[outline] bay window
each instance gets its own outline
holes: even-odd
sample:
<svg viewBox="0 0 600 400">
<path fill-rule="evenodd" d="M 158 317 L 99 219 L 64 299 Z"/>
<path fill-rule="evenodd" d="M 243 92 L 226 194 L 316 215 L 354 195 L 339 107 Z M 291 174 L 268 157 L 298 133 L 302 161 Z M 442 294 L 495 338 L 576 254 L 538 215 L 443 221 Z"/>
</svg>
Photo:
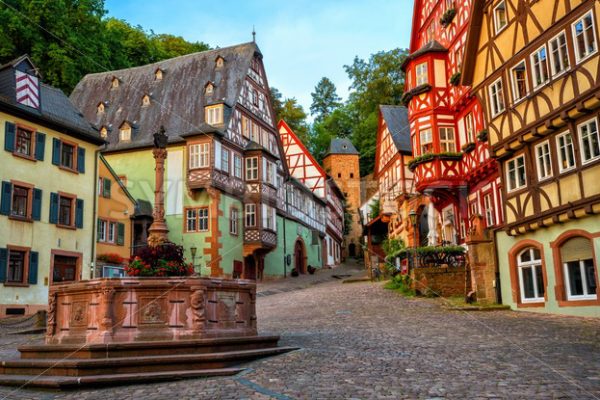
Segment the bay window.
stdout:
<svg viewBox="0 0 600 400">
<path fill-rule="evenodd" d="M 455 152 L 456 150 L 454 132 L 454 127 L 439 127 L 440 145 L 440 152 Z"/>
<path fill-rule="evenodd" d="M 258 180 L 258 157 L 248 157 L 250 158 L 246 158 L 245 179 L 248 180 Z"/>
<path fill-rule="evenodd" d="M 434 152 L 433 151 L 433 145 L 432 128 L 427 128 L 429 129 L 425 129 L 421 130 L 419 134 L 420 138 L 420 143 L 421 155 Z"/>
<path fill-rule="evenodd" d="M 201 143 L 199 144 L 195 144 L 189 145 L 189 169 L 205 168 L 209 167 L 210 163 L 210 143 Z"/>
</svg>

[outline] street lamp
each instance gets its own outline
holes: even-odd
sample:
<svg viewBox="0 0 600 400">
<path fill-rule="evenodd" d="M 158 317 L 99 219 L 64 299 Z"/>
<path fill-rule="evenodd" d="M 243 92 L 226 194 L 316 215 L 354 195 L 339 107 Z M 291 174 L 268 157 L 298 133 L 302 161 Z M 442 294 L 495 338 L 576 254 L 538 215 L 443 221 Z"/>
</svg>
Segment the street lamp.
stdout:
<svg viewBox="0 0 600 400">
<path fill-rule="evenodd" d="M 192 258 L 192 264 L 195 271 L 196 268 L 195 259 L 197 250 L 198 249 L 194 246 L 193 245 L 190 249 L 191 254 Z M 200 277 L 201 275 L 201 270 L 200 268 L 199 275 Z"/>
<path fill-rule="evenodd" d="M 417 267 L 416 266 L 416 259 L 417 237 L 416 227 L 417 223 L 417 214 L 415 210 L 411 210 L 408 215 L 410 220 L 410 222 L 413 228 L 413 268 Z"/>
</svg>

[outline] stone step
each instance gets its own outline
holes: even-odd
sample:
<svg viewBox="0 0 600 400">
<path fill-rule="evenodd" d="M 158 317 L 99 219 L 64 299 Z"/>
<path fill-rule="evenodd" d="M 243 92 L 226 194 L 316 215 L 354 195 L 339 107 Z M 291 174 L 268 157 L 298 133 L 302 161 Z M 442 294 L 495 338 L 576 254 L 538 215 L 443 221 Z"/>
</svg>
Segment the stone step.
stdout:
<svg viewBox="0 0 600 400">
<path fill-rule="evenodd" d="M 281 354 L 298 349 L 293 347 L 274 347 L 262 349 L 242 350 L 216 353 L 137 356 L 87 359 L 32 359 L 6 360 L 0 362 L 0 375 L 34 375 L 72 377 L 78 377 L 117 374 L 152 373 L 227 368 L 238 364 L 257 359 Z"/>
<path fill-rule="evenodd" d="M 0 385 L 9 386 L 30 387 L 34 387 L 50 389 L 72 389 L 84 387 L 114 386 L 119 385 L 152 382 L 168 381 L 195 378 L 201 378 L 221 376 L 233 376 L 245 370 L 242 368 L 222 368 L 218 369 L 189 370 L 181 371 L 153 372 L 143 372 L 123 374 L 95 375 L 79 377 L 73 376 L 0 375 Z"/>
<path fill-rule="evenodd" d="M 86 345 L 72 344 L 51 345 L 47 344 L 39 345 L 25 345 L 18 347 L 22 359 L 59 359 L 63 358 L 78 359 L 112 358 L 117 357 L 132 357 L 142 355 L 162 355 L 218 353 L 239 350 L 250 350 L 276 347 L 280 336 L 252 336 L 248 337 L 213 338 L 189 340 L 167 341 L 150 341 L 126 343 L 91 344 Z"/>
</svg>

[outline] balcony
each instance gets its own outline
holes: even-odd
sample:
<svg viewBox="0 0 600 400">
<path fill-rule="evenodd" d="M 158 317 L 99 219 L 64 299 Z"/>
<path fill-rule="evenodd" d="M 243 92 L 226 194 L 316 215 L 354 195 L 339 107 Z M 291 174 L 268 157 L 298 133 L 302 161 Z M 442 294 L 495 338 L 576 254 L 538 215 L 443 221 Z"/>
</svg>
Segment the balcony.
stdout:
<svg viewBox="0 0 600 400">
<path fill-rule="evenodd" d="M 271 250 L 277 246 L 277 233 L 273 231 L 267 229 L 257 228 L 244 228 L 244 256 L 251 254 L 256 250 L 263 249 L 267 251 Z"/>
<path fill-rule="evenodd" d="M 244 183 L 241 179 L 235 178 L 218 170 L 211 168 L 204 168 L 200 169 L 196 169 L 188 170 L 187 177 L 187 185 L 190 190 L 216 188 L 224 192 L 237 196 L 243 195 L 244 191 Z"/>
<path fill-rule="evenodd" d="M 411 171 L 413 171 L 417 191 L 421 192 L 427 189 L 442 189 L 453 188 L 465 185 L 465 180 L 462 161 L 463 153 L 446 153 L 432 154 L 428 153 L 413 159 L 408 166 Z"/>
</svg>

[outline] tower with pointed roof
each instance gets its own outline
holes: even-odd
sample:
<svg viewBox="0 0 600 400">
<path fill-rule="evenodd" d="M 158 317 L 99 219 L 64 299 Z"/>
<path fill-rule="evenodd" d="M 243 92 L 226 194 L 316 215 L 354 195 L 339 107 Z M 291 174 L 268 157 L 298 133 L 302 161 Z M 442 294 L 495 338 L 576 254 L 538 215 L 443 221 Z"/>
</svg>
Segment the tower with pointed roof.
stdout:
<svg viewBox="0 0 600 400">
<path fill-rule="evenodd" d="M 346 201 L 346 211 L 350 213 L 352 218 L 350 226 L 346 228 L 347 234 L 344 239 L 344 244 L 345 256 L 350 257 L 358 257 L 362 252 L 361 240 L 362 236 L 362 230 L 359 212 L 361 201 L 361 186 L 359 160 L 360 154 L 349 139 L 345 138 L 334 138 L 331 142 L 328 150 L 323 160 L 323 166 L 325 170 L 332 178 L 345 195 Z"/>
</svg>

